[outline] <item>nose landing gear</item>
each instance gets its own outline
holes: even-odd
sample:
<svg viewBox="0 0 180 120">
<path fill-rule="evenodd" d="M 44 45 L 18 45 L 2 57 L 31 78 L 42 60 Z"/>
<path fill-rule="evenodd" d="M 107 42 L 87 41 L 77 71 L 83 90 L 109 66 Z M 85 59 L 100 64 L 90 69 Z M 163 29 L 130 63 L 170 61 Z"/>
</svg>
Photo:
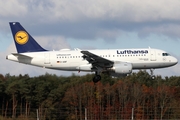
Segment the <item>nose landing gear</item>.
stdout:
<svg viewBox="0 0 180 120">
<path fill-rule="evenodd" d="M 150 69 L 151 75 L 151 79 L 154 80 L 155 78 L 155 76 L 153 72 L 154 72 L 154 69 Z"/>
</svg>

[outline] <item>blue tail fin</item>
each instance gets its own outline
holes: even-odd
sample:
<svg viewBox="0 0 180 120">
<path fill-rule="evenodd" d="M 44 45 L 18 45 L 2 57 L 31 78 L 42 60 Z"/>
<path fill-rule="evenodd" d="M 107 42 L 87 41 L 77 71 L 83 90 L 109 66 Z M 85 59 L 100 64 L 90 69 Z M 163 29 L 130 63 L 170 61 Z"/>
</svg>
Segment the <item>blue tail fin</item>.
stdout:
<svg viewBox="0 0 180 120">
<path fill-rule="evenodd" d="M 18 53 L 31 52 L 47 51 L 41 47 L 33 38 L 21 25 L 19 22 L 10 22 L 10 24 L 9 22 L 10 26 L 14 40 L 16 47 Z"/>
</svg>

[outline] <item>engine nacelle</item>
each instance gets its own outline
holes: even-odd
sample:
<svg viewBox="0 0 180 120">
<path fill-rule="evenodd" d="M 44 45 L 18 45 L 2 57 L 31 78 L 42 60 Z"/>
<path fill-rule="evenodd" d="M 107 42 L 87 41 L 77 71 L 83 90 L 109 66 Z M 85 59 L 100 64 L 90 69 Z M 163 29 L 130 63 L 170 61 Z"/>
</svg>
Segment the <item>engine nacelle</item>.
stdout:
<svg viewBox="0 0 180 120">
<path fill-rule="evenodd" d="M 122 63 L 115 63 L 112 69 L 110 70 L 113 70 L 115 73 L 120 74 L 130 74 L 132 71 L 132 64 L 130 63 L 124 62 L 120 62 Z"/>
<path fill-rule="evenodd" d="M 92 65 L 91 64 L 87 64 L 85 65 L 81 65 L 76 68 L 80 71 L 91 71 Z"/>
</svg>

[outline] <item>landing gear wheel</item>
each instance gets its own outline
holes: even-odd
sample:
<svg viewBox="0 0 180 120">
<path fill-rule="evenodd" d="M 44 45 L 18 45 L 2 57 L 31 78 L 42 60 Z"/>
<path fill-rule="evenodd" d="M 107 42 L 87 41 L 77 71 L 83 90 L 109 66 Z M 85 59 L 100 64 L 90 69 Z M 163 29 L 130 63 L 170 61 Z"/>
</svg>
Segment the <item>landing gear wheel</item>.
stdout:
<svg viewBox="0 0 180 120">
<path fill-rule="evenodd" d="M 95 77 L 94 75 L 93 82 L 96 83 L 101 80 L 101 76 L 100 75 L 96 75 Z"/>
<path fill-rule="evenodd" d="M 155 75 L 152 75 L 151 78 L 153 81 L 155 79 Z"/>
</svg>

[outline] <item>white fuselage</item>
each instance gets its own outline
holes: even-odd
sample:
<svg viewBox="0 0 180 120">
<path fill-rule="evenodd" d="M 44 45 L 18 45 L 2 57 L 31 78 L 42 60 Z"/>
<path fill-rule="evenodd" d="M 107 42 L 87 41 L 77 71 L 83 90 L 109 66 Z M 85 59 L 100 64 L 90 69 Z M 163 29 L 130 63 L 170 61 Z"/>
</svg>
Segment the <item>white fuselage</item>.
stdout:
<svg viewBox="0 0 180 120">
<path fill-rule="evenodd" d="M 148 49 L 120 49 L 100 50 L 87 50 L 90 52 L 103 58 L 113 61 L 114 63 L 119 62 L 127 62 L 132 64 L 132 69 L 151 69 L 168 67 L 177 64 L 177 59 L 164 51 L 156 49 L 146 48 Z M 89 63 L 89 62 L 82 57 L 83 55 L 80 50 L 62 50 L 58 51 L 51 51 L 37 52 L 21 53 L 22 56 L 9 55 L 8 54 L 7 59 L 18 62 L 31 65 L 48 68 L 51 69 L 61 70 L 70 71 L 91 71 L 91 69 L 83 69 L 81 70 L 79 66 L 87 65 L 88 67 Z"/>
</svg>

